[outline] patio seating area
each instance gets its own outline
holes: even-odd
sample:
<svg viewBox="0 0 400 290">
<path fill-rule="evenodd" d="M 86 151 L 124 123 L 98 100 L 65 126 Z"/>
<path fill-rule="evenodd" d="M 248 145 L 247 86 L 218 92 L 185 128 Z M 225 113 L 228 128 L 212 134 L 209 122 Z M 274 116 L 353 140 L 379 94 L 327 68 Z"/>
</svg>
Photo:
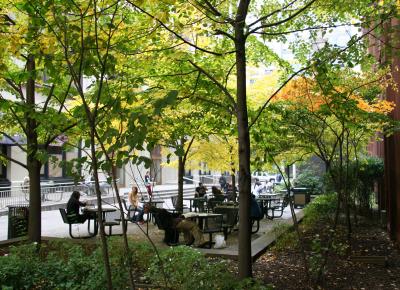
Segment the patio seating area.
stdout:
<svg viewBox="0 0 400 290">
<path fill-rule="evenodd" d="M 192 219 L 197 221 L 204 235 L 205 240 L 208 241 L 208 249 L 199 249 L 207 255 L 223 255 L 234 259 L 237 255 L 238 241 L 238 204 L 229 202 L 213 207 L 214 212 L 207 211 L 202 213 L 196 212 L 192 212 Z M 65 238 L 91 238 L 95 239 L 99 238 L 96 229 L 97 221 L 92 220 L 90 225 L 88 220 L 84 223 L 69 223 L 67 219 L 60 213 L 61 208 L 42 212 L 42 236 L 48 237 Z M 164 229 L 151 220 L 151 216 L 145 216 L 149 221 L 141 225 L 127 221 L 127 230 L 128 236 L 132 239 L 146 241 L 146 232 L 158 247 L 169 247 L 164 241 Z M 290 209 L 287 207 L 282 209 L 282 217 L 273 219 L 263 218 L 259 220 L 259 228 L 256 234 L 252 234 L 252 242 L 256 248 L 257 243 L 261 245 L 254 255 L 264 250 L 269 245 L 259 240 L 270 239 L 274 237 L 273 228 L 280 223 L 291 223 Z M 113 215 L 108 218 L 105 212 L 104 219 L 105 223 L 109 228 L 106 233 L 109 235 L 118 235 L 122 234 L 122 225 L 119 214 L 115 205 L 108 205 L 106 206 Z M 0 240 L 7 240 L 7 216 L 0 216 Z M 223 235 L 226 242 L 226 247 L 222 249 L 213 249 L 212 244 L 216 235 Z M 174 208 L 170 198 L 165 199 L 167 200 L 158 199 L 158 207 L 163 207 L 170 210 Z M 302 215 L 301 209 L 296 209 L 297 217 L 300 220 Z M 176 244 L 184 244 L 182 233 Z M 190 208 L 190 200 L 184 200 L 185 207 Z M 94 226 L 95 230 L 91 230 L 90 226 Z"/>
</svg>

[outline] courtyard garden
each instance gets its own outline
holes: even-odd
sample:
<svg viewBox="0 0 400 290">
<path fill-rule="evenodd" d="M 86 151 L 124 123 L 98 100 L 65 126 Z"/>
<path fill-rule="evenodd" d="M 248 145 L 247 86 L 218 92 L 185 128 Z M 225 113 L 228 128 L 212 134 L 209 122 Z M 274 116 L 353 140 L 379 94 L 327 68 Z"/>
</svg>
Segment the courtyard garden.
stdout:
<svg viewBox="0 0 400 290">
<path fill-rule="evenodd" d="M 399 1 L 301 0 L 266 1 L 184 0 L 14 0 L 0 2 L 0 181 L 4 188 L 0 195 L 1 202 L 12 198 L 16 180 L 24 179 L 16 185 L 25 203 L 26 237 L 6 242 L 0 250 L 0 288 L 14 289 L 399 289 L 399 252 L 395 243 L 399 196 L 387 183 L 396 176 L 397 168 L 388 168 L 396 141 L 386 146 L 386 165 L 373 145 L 398 135 L 396 99 L 384 97 L 386 93 L 397 93 L 399 80 L 397 68 Z M 71 184 L 71 198 L 59 210 L 72 238 L 72 226 L 87 223 L 88 239 L 44 239 L 42 232 L 42 210 L 51 193 L 48 188 L 66 178 Z M 225 259 L 223 255 L 207 256 L 200 248 L 213 246 L 212 234 L 235 235 L 236 260 Z M 267 234 L 269 241 L 256 255 L 254 235 L 260 235 L 260 222 L 285 220 L 284 211 L 291 221 L 277 226 Z M 155 183 L 163 184 L 171 175 L 177 192 L 169 193 L 171 207 L 156 207 L 166 201 L 153 192 Z M 144 214 L 164 235 L 161 248 L 142 227 Z M 200 178 L 212 172 L 221 176 L 219 186 L 212 180 L 208 194 Z M 261 184 L 250 172 L 272 172 L 274 177 Z M 139 227 L 145 238 L 138 241 L 127 229 L 128 223 Z M 80 199 L 83 184 L 93 199 L 92 206 Z M 114 193 L 112 208 L 105 205 L 106 188 Z M 120 178 L 135 196 L 121 194 Z M 195 192 L 185 193 L 185 183 L 196 182 Z M 120 226 L 120 237 L 112 237 L 112 226 Z M 180 232 L 184 232 L 185 246 L 177 242 Z M 132 209 L 140 213 L 139 221 L 130 215 Z M 210 239 L 203 243 L 202 234 Z M 185 216 L 189 204 L 191 213 Z"/>
</svg>

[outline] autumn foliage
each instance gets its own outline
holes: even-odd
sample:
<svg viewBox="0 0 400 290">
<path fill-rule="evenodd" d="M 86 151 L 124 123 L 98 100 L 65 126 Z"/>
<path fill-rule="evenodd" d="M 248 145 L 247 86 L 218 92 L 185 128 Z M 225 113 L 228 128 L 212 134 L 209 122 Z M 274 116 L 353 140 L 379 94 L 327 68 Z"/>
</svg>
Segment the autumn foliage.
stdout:
<svg viewBox="0 0 400 290">
<path fill-rule="evenodd" d="M 388 84 L 388 81 L 383 78 L 379 78 L 372 82 L 362 83 L 360 79 L 353 79 L 355 81 L 346 86 L 344 85 L 336 86 L 332 85 L 328 90 L 326 88 L 322 89 L 320 85 L 316 80 L 305 77 L 300 77 L 293 80 L 286 86 L 282 90 L 275 98 L 273 102 L 280 102 L 284 101 L 291 105 L 291 109 L 302 108 L 306 108 L 313 112 L 318 111 L 322 105 L 335 106 L 335 102 L 339 101 L 343 103 L 348 102 L 354 103 L 358 109 L 362 110 L 368 113 L 375 113 L 388 114 L 393 110 L 395 105 L 393 102 L 381 99 L 377 97 L 370 99 L 363 97 L 363 93 L 377 85 L 382 89 Z"/>
</svg>

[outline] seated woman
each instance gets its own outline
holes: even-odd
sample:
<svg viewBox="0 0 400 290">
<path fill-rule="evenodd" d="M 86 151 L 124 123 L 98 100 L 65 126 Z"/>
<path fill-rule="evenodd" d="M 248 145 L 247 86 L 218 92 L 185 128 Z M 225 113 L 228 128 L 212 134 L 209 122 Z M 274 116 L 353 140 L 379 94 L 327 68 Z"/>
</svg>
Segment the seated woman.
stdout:
<svg viewBox="0 0 400 290">
<path fill-rule="evenodd" d="M 139 224 L 143 224 L 144 222 L 143 215 L 144 217 L 144 212 L 143 208 L 140 207 L 139 204 L 138 188 L 135 186 L 133 186 L 131 192 L 128 193 L 128 198 L 131 205 L 138 213 L 138 214 L 136 217 L 135 215 L 133 216 L 131 221 L 133 222 L 137 222 Z"/>
<path fill-rule="evenodd" d="M 215 186 L 212 186 L 212 193 L 215 199 L 216 198 L 218 200 L 224 200 L 225 197 L 223 192 Z"/>
<path fill-rule="evenodd" d="M 220 204 L 225 200 L 225 196 L 222 192 L 222 191 L 217 188 L 216 186 L 212 186 L 212 191 L 213 197 L 208 199 L 207 203 L 207 207 L 209 211 L 213 211 L 215 206 L 219 205 Z"/>
<path fill-rule="evenodd" d="M 79 201 L 80 197 L 80 192 L 76 191 L 73 191 L 67 204 L 67 215 L 70 220 L 75 222 L 84 223 L 87 219 L 92 217 L 92 214 L 85 212 L 82 214 L 80 214 L 80 207 L 83 207 L 87 205 L 87 202 L 83 202 Z"/>
</svg>

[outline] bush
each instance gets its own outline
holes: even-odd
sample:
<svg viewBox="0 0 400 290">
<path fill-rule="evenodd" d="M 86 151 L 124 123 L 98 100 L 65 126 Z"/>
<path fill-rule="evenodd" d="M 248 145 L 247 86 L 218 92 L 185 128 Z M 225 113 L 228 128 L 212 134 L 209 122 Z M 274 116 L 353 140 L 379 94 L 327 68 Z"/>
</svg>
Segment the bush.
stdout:
<svg viewBox="0 0 400 290">
<path fill-rule="evenodd" d="M 323 180 L 323 178 L 319 176 L 314 172 L 310 170 L 305 170 L 299 174 L 296 178 L 293 183 L 294 187 L 304 187 L 309 189 L 311 195 L 312 194 L 322 194 L 323 192 L 324 185 Z"/>
<path fill-rule="evenodd" d="M 373 191 L 374 183 L 383 177 L 384 171 L 384 165 L 383 160 L 377 157 L 370 156 L 360 159 L 358 171 L 359 184 L 359 188 L 356 195 L 359 204 L 362 209 L 369 210 L 371 206 L 371 199 Z"/>
<path fill-rule="evenodd" d="M 29 289 L 33 288 L 48 289 L 106 289 L 106 280 L 101 248 L 96 245 L 78 245 L 67 240 L 63 240 L 59 242 L 49 242 L 49 245 L 43 244 L 38 254 L 36 250 L 36 245 L 32 244 L 15 247 L 11 247 L 9 255 L 0 257 L 0 289 L 8 286 L 14 289 Z M 128 280 L 128 274 L 127 259 L 132 259 L 132 263 L 137 267 L 145 269 L 149 266 L 150 256 L 153 256 L 153 252 L 148 244 L 144 243 L 130 243 L 130 253 L 128 256 L 124 251 L 121 239 L 114 238 L 109 240 L 110 263 L 113 281 L 113 286 L 117 289 L 127 288 Z"/>
<path fill-rule="evenodd" d="M 50 289 L 58 288 L 59 289 L 86 289 L 81 285 L 85 285 L 86 278 L 89 273 L 98 267 L 98 261 L 92 259 L 85 254 L 81 246 L 74 245 L 70 245 L 60 248 L 56 251 L 47 252 L 46 245 L 42 247 L 39 253 L 36 250 L 37 246 L 34 244 L 30 244 L 10 248 L 10 253 L 6 256 L 0 257 L 0 286 L 8 286 L 17 289 L 29 289 L 33 288 Z M 63 258 L 68 255 L 68 259 Z"/>
<path fill-rule="evenodd" d="M 327 222 L 327 223 L 331 222 L 336 210 L 337 204 L 337 193 L 332 193 L 328 194 L 321 195 L 315 198 L 308 206 L 304 208 L 304 217 L 302 222 L 305 227 L 310 227 L 314 225 L 318 222 Z"/>
<path fill-rule="evenodd" d="M 212 260 L 207 260 L 202 253 L 189 247 L 183 246 L 172 247 L 162 252 L 160 255 L 163 267 L 161 267 L 159 259 L 154 258 L 146 275 L 150 280 L 159 285 L 165 285 L 165 279 L 167 280 L 167 287 L 173 289 L 185 290 L 232 289 L 268 289 L 252 280 L 247 280 L 239 282 L 233 275 L 228 272 L 226 263 L 222 261 Z M 165 277 L 162 270 L 164 268 Z"/>
<path fill-rule="evenodd" d="M 107 284 L 106 280 L 101 248 L 96 245 L 79 245 L 67 240 L 56 242 L 50 242 L 42 245 L 39 252 L 36 251 L 37 245 L 33 244 L 11 247 L 8 255 L 0 257 L 0 289 L 105 289 Z M 183 246 L 166 249 L 160 253 L 170 289 L 250 289 L 254 290 L 261 289 L 267 289 L 255 281 L 250 279 L 238 282 L 233 275 L 228 272 L 226 263 L 218 260 L 208 260 L 199 252 L 191 248 Z M 147 271 L 146 275 L 151 282 L 164 286 L 165 284 L 159 261 L 149 244 L 142 242 L 130 242 L 130 252 L 127 256 L 123 249 L 122 238 L 111 238 L 108 242 L 113 283 L 114 289 L 126 289 L 129 283 L 127 261 L 131 260 L 136 269 Z"/>
</svg>

